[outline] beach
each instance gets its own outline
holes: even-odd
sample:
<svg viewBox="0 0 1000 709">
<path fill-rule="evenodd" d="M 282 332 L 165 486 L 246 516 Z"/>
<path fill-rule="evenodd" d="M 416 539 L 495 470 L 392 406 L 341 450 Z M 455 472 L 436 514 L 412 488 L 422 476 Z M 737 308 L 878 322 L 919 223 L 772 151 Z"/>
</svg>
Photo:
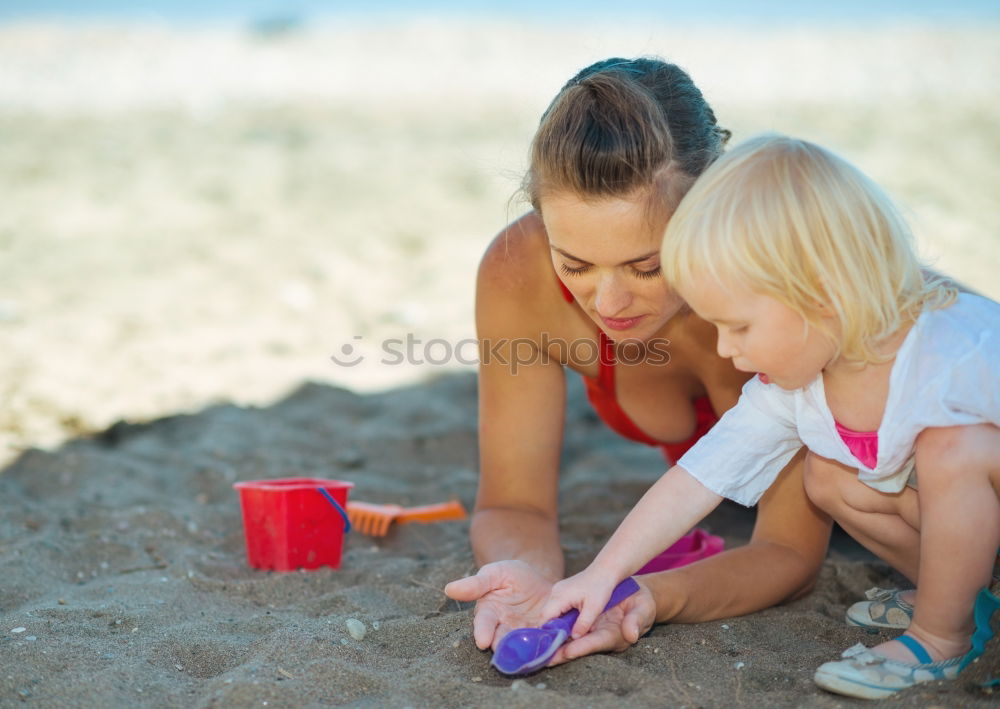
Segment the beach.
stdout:
<svg viewBox="0 0 1000 709">
<path fill-rule="evenodd" d="M 996 26 L 741 30 L 728 27 L 572 27 L 427 19 L 386 25 L 354 21 L 280 31 L 207 27 L 183 30 L 159 25 L 0 24 L 0 262 L 0 497 L 0 707 L 618 707 L 845 707 L 858 705 L 813 685 L 813 669 L 855 643 L 880 639 L 843 623 L 844 610 L 869 588 L 904 582 L 839 532 L 812 595 L 756 614 L 695 625 L 661 625 L 627 652 L 589 657 L 515 681 L 497 673 L 471 639 L 471 609 L 442 595 L 444 583 L 475 571 L 465 522 L 398 526 L 382 539 L 350 533 L 341 568 L 275 574 L 247 567 L 235 481 L 306 475 L 353 481 L 352 499 L 417 505 L 458 498 L 471 510 L 477 481 L 474 283 L 478 259 L 494 234 L 528 207 L 516 194 L 532 132 L 549 99 L 575 70 L 604 56 L 659 54 L 687 68 L 737 141 L 763 131 L 789 132 L 830 146 L 856 162 L 900 201 L 929 264 L 992 298 L 1000 295 L 1000 172 L 995 71 L 1000 55 Z M 577 377 L 571 377 L 561 488 L 562 533 L 570 571 L 582 568 L 663 468 L 659 454 L 607 431 L 588 407 Z M 900 707 L 987 707 L 997 699 L 961 680 L 919 687 L 882 704 Z M 748 540 L 754 513 L 727 502 L 704 525 L 734 547 Z M 348 618 L 365 623 L 362 640 L 347 632 Z"/>
</svg>

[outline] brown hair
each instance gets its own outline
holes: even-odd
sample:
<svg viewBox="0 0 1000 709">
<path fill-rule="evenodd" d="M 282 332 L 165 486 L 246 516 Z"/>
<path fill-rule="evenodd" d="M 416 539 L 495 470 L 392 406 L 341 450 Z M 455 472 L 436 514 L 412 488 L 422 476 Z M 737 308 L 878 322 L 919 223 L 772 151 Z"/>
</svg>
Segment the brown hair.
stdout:
<svg viewBox="0 0 1000 709">
<path fill-rule="evenodd" d="M 689 76 L 679 67 L 654 58 L 625 59 L 611 58 L 584 68 L 563 87 L 543 115 L 531 147 L 530 166 L 521 186 L 535 209 L 539 211 L 542 195 L 562 190 L 588 198 L 626 197 L 640 190 L 651 190 L 672 211 L 695 179 L 722 151 L 730 132 L 717 126 L 715 114 Z"/>
</svg>

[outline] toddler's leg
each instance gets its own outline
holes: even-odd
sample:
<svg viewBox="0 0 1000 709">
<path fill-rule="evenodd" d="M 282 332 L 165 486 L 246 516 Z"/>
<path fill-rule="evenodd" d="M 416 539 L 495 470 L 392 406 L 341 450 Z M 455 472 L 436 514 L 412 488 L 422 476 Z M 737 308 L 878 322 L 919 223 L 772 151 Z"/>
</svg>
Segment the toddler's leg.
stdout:
<svg viewBox="0 0 1000 709">
<path fill-rule="evenodd" d="M 916 584 L 919 564 L 920 538 L 919 534 L 920 516 L 916 491 L 909 487 L 897 494 L 882 493 L 871 488 L 859 481 L 856 468 L 852 468 L 810 452 L 806 458 L 804 477 L 805 489 L 810 500 L 828 514 L 857 541 L 899 571 Z"/>
<path fill-rule="evenodd" d="M 957 656 L 967 651 L 972 630 L 972 611 L 976 592 L 989 584 L 1000 537 L 1000 427 L 983 425 L 927 429 L 916 440 L 916 463 L 921 533 L 919 580 L 915 615 L 907 633 L 921 642 L 936 660 Z"/>
</svg>

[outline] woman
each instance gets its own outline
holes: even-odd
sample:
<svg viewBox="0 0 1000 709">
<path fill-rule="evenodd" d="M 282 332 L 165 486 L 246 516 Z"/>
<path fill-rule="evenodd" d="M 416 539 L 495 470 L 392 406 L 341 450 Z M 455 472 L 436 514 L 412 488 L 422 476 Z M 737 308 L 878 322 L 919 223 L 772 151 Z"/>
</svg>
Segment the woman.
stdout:
<svg viewBox="0 0 1000 709">
<path fill-rule="evenodd" d="M 540 624 L 539 612 L 552 584 L 565 574 L 558 534 L 557 493 L 566 399 L 564 367 L 582 374 L 593 406 L 609 426 L 628 438 L 660 447 L 671 463 L 736 402 L 747 376 L 716 354 L 714 327 L 692 314 L 660 276 L 659 245 L 668 218 L 694 180 L 721 152 L 728 133 L 717 126 L 714 114 L 687 74 L 676 66 L 652 59 L 614 59 L 588 66 L 566 84 L 545 113 L 532 144 L 531 161 L 524 187 L 534 209 L 500 233 L 485 253 L 478 275 L 476 314 L 482 353 L 479 378 L 481 475 L 470 537 L 480 573 L 449 584 L 445 592 L 458 600 L 477 600 L 473 631 L 479 648 L 493 647 L 510 628 Z M 602 617 L 592 632 L 562 647 L 553 664 L 595 651 L 626 649 L 655 622 L 696 622 L 751 612 L 807 593 L 813 585 L 829 539 L 830 519 L 809 503 L 803 489 L 801 456 L 794 459 L 760 502 L 751 542 L 683 568 L 640 577 L 641 591 Z"/>
</svg>

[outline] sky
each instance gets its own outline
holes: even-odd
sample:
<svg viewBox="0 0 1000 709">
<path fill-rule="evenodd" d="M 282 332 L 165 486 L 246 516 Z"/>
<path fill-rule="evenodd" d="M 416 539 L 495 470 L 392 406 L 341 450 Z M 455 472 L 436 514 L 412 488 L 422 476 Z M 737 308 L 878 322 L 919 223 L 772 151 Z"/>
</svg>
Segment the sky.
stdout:
<svg viewBox="0 0 1000 709">
<path fill-rule="evenodd" d="M 801 0 L 715 0 L 709 2 L 666 0 L 632 0 L 626 3 L 591 0 L 511 0 L 487 2 L 480 0 L 428 0 L 418 3 L 402 0 L 369 0 L 363 3 L 309 0 L 0 0 L 0 21 L 19 21 L 29 19 L 51 19 L 81 21 L 116 19 L 184 24 L 217 23 L 244 23 L 278 19 L 302 21 L 365 17 L 370 18 L 428 16 L 449 17 L 492 16 L 515 20 L 611 20 L 709 24 L 713 23 L 818 24 L 859 24 L 911 22 L 976 22 L 1000 20 L 1000 2 L 993 0 L 840 0 L 833 2 L 809 2 Z"/>
</svg>

